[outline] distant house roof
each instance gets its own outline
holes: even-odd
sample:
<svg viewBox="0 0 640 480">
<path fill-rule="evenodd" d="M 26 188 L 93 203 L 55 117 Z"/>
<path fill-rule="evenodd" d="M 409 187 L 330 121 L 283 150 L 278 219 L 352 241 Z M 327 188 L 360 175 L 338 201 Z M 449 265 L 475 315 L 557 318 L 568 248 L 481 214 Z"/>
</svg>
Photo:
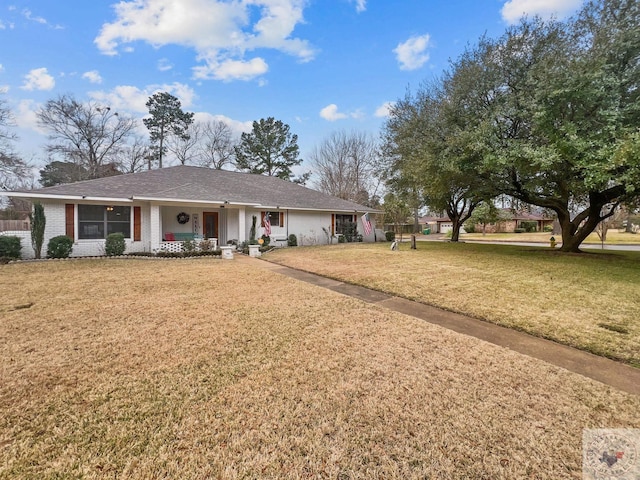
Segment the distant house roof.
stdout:
<svg viewBox="0 0 640 480">
<path fill-rule="evenodd" d="M 377 210 L 313 190 L 291 182 L 275 177 L 190 166 L 177 166 L 109 177 L 32 190 L 22 190 L 5 193 L 10 196 L 37 198 L 83 199 L 113 201 L 155 201 L 167 203 L 213 203 L 251 206 L 268 208 L 322 210 L 353 212 L 376 212 Z"/>
<path fill-rule="evenodd" d="M 419 223 L 422 224 L 436 223 L 441 222 L 439 223 L 446 222 L 451 222 L 450 218 L 447 216 L 440 217 L 430 216 L 424 216 L 420 218 L 419 219 Z"/>
<path fill-rule="evenodd" d="M 498 210 L 501 210 L 503 212 L 504 216 L 510 220 L 533 221 L 551 221 L 554 219 L 549 218 L 536 214 L 520 211 L 515 211 L 511 209 L 507 208 L 502 208 Z M 440 222 L 451 222 L 448 216 L 439 217 L 433 216 L 424 216 L 419 219 L 420 224 L 426 224 Z"/>
<path fill-rule="evenodd" d="M 551 221 L 554 219 L 547 218 L 540 215 L 526 212 L 522 211 L 517 211 L 507 208 L 499 209 L 512 220 L 535 221 L 544 221 L 542 220 Z"/>
</svg>

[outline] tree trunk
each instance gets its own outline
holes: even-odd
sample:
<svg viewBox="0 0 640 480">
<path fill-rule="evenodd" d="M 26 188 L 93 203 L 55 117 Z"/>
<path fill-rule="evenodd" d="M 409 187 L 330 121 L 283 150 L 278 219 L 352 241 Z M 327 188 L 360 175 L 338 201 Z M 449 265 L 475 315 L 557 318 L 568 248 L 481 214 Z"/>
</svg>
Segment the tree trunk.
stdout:
<svg viewBox="0 0 640 480">
<path fill-rule="evenodd" d="M 454 242 L 458 242 L 460 233 L 461 225 L 459 217 L 454 217 L 456 218 L 452 218 L 452 232 L 451 241 Z"/>
<path fill-rule="evenodd" d="M 560 251 L 575 253 L 581 253 L 580 246 L 585 239 L 595 230 L 600 220 L 600 211 L 603 206 L 591 204 L 587 212 L 587 217 L 580 221 L 579 216 L 570 221 L 570 215 L 568 211 L 558 211 L 557 213 L 561 228 L 562 244 Z"/>
</svg>

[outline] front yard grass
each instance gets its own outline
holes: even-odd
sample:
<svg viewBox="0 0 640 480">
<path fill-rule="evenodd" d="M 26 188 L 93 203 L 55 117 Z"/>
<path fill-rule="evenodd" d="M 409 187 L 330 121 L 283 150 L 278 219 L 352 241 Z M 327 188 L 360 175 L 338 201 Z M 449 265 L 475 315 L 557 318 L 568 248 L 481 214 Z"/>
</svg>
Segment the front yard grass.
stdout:
<svg viewBox="0 0 640 480">
<path fill-rule="evenodd" d="M 461 244 L 438 242 L 417 242 L 418 250 L 410 250 L 408 244 L 402 244 L 400 251 L 391 252 L 388 244 L 339 244 L 329 248 L 311 247 L 273 251 L 267 258 L 271 261 L 379 290 L 523 331 L 640 367 L 640 252 L 603 252 L 579 254 L 562 254 L 549 249 L 503 245 Z"/>
<path fill-rule="evenodd" d="M 640 399 L 549 364 L 376 306 L 263 270 L 255 263 L 204 258 L 192 260 L 88 260 L 0 265 L 0 479 L 98 478 L 147 479 L 257 478 L 420 479 L 492 478 L 581 479 L 581 441 L 583 428 L 640 428 Z M 370 250 L 357 248 L 289 249 L 280 253 L 317 262 L 326 252 L 366 271 L 386 264 L 388 279 L 406 277 L 409 254 L 421 259 L 421 271 L 428 277 L 430 259 L 438 250 L 403 251 L 387 260 L 385 245 Z M 532 297 L 530 308 L 539 309 L 541 301 Z"/>
</svg>

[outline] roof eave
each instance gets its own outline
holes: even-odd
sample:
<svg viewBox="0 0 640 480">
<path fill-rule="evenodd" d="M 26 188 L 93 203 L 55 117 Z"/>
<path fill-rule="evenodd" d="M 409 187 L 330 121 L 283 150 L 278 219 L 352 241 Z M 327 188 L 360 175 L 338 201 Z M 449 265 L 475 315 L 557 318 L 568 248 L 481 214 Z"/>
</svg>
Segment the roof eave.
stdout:
<svg viewBox="0 0 640 480">
<path fill-rule="evenodd" d="M 3 192 L 3 195 L 6 195 L 10 197 L 26 198 L 45 199 L 68 200 L 102 201 L 113 202 L 132 202 L 132 198 L 114 197 L 108 197 L 84 195 L 54 194 L 46 194 L 34 192 Z"/>
<path fill-rule="evenodd" d="M 160 197 L 138 196 L 132 196 L 133 200 L 154 202 L 168 204 L 211 204 L 235 206 L 245 206 L 260 207 L 260 204 L 256 204 L 255 202 L 240 202 L 225 200 L 214 200 L 192 199 L 184 199 Z"/>
</svg>

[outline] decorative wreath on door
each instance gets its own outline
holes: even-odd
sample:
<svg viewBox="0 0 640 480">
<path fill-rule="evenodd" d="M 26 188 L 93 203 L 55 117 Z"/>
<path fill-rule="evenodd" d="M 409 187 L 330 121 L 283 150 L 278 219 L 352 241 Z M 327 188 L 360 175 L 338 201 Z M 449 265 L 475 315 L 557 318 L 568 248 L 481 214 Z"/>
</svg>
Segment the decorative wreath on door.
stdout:
<svg viewBox="0 0 640 480">
<path fill-rule="evenodd" d="M 190 215 L 184 212 L 180 212 L 177 216 L 177 220 L 179 224 L 185 224 L 190 221 Z"/>
</svg>

